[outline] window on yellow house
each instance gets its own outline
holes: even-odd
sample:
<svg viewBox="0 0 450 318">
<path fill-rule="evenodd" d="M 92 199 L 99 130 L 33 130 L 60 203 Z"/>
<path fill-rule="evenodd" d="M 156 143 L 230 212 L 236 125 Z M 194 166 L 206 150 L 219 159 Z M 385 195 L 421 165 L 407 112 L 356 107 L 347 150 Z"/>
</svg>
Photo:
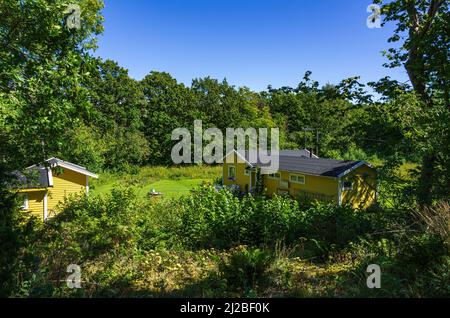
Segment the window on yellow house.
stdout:
<svg viewBox="0 0 450 318">
<path fill-rule="evenodd" d="M 302 184 L 305 184 L 305 177 L 304 175 L 294 174 L 290 174 L 290 182 Z"/>
<path fill-rule="evenodd" d="M 230 180 L 234 180 L 236 176 L 236 168 L 233 166 L 229 166 L 228 169 L 228 179 Z"/>
<path fill-rule="evenodd" d="M 251 171 L 249 167 L 247 167 L 246 169 L 245 167 L 244 174 L 246 176 L 250 176 L 250 173 Z"/>
<path fill-rule="evenodd" d="M 23 199 L 23 203 L 21 207 L 19 207 L 23 210 L 28 210 L 29 208 L 29 203 L 28 196 L 27 194 L 23 194 L 22 197 Z"/>
<path fill-rule="evenodd" d="M 268 178 L 273 179 L 279 180 L 281 176 L 280 173 L 270 173 L 272 174 L 268 174 Z"/>
</svg>

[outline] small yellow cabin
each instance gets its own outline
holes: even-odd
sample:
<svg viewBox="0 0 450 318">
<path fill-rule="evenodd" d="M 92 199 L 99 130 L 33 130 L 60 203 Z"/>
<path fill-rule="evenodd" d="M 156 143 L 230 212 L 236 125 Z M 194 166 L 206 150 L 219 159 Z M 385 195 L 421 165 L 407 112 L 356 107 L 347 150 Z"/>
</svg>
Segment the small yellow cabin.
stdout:
<svg viewBox="0 0 450 318">
<path fill-rule="evenodd" d="M 300 200 L 315 200 L 333 203 L 340 205 L 349 205 L 355 208 L 366 208 L 374 204 L 377 198 L 377 173 L 373 166 L 366 162 L 360 161 L 339 160 L 319 158 L 305 149 L 303 150 L 280 150 L 278 156 L 278 171 L 272 171 L 258 159 L 253 162 L 249 151 L 237 150 L 232 151 L 224 158 L 223 173 L 223 185 L 238 187 L 243 192 L 252 192 L 257 187 L 258 176 L 266 193 L 269 197 L 275 194 L 282 195 L 287 195 Z M 258 158 L 257 154 L 252 158 Z"/>
<path fill-rule="evenodd" d="M 43 220 L 45 220 L 55 215 L 57 206 L 63 199 L 71 194 L 76 194 L 84 192 L 89 193 L 89 178 L 98 178 L 97 175 L 89 171 L 84 167 L 56 158 L 51 158 L 46 160 L 44 165 L 34 165 L 29 167 L 22 173 L 15 173 L 18 177 L 20 185 L 18 191 L 23 198 L 23 204 L 22 209 Z"/>
</svg>

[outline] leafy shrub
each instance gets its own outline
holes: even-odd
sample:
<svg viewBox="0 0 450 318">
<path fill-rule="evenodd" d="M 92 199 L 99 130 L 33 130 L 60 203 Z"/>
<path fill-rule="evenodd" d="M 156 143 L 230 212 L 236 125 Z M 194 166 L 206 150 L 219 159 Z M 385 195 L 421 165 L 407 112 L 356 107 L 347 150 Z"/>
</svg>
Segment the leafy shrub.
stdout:
<svg viewBox="0 0 450 318">
<path fill-rule="evenodd" d="M 230 190 L 224 189 L 217 191 L 210 187 L 206 186 L 196 190 L 189 196 L 183 199 L 176 205 L 180 215 L 180 227 L 176 232 L 185 245 L 196 248 L 208 247 L 225 248 L 236 246 L 240 244 L 273 246 L 277 242 L 283 241 L 287 244 L 295 243 L 299 238 L 304 237 L 325 243 L 329 247 L 335 245 L 342 247 L 351 241 L 357 240 L 361 236 L 376 232 L 388 225 L 388 219 L 376 210 L 363 212 L 354 210 L 349 207 L 338 207 L 334 205 L 317 203 L 306 208 L 301 207 L 298 202 L 287 197 L 279 196 L 269 199 L 262 196 L 254 197 L 248 194 L 239 200 Z"/>
<path fill-rule="evenodd" d="M 292 240 L 295 236 L 295 223 L 298 213 L 298 204 L 294 201 L 281 197 L 277 197 L 271 200 L 261 197 L 255 198 L 249 194 L 241 199 L 237 198 L 230 190 L 224 189 L 217 191 L 210 187 L 205 186 L 193 192 L 189 197 L 183 198 L 180 202 L 180 210 L 181 226 L 178 232 L 180 237 L 187 246 L 196 247 L 210 247 L 225 248 L 243 244 L 272 244 L 277 240 L 288 238 Z"/>
<path fill-rule="evenodd" d="M 255 293 L 259 285 L 267 283 L 266 279 L 268 270 L 273 261 L 272 255 L 269 251 L 260 249 L 248 248 L 244 246 L 240 246 L 234 250 L 229 258 L 219 264 L 219 270 L 222 276 L 226 279 L 228 287 L 232 290 L 242 291 L 245 294 L 251 296 Z"/>
<path fill-rule="evenodd" d="M 7 294 L 18 296 L 58 296 L 127 295 L 136 283 L 145 289 L 141 269 L 151 270 L 153 276 L 147 278 L 158 295 L 166 295 L 167 290 L 180 295 L 222 295 L 241 296 L 272 295 L 271 288 L 277 285 L 281 294 L 299 291 L 304 295 L 387 296 L 416 296 L 445 295 L 448 290 L 448 254 L 440 226 L 432 227 L 427 223 L 411 217 L 410 212 L 375 209 L 358 212 L 350 208 L 316 203 L 309 206 L 300 206 L 296 200 L 279 196 L 269 199 L 263 196 L 254 197 L 249 194 L 240 199 L 226 189 L 218 191 L 205 184 L 184 198 L 143 203 L 136 199 L 132 191 L 115 189 L 105 197 L 72 196 L 60 205 L 61 213 L 27 234 L 21 229 L 19 239 L 27 244 L 20 244 L 18 254 L 13 256 L 15 269 L 9 272 Z M 83 269 L 83 281 L 94 284 L 82 290 L 69 290 L 65 287 L 66 267 L 70 264 L 79 264 Z M 367 264 L 380 264 L 383 273 L 382 290 L 368 291 L 365 283 Z M 202 274 L 194 267 L 184 268 L 185 262 L 192 264 L 190 260 L 194 255 Z M 275 252 L 280 246 L 288 248 L 289 253 L 275 258 Z M 177 260 L 162 261 L 163 255 L 181 255 Z M 189 282 L 190 273 L 197 275 L 198 282 Z M 330 267 L 330 271 L 324 274 L 321 266 Z M 303 273 L 305 267 L 315 269 L 310 273 Z M 335 273 L 332 264 L 338 265 L 339 275 Z M 153 291 L 143 291 L 145 295 L 155 295 Z M 171 278 L 169 287 L 165 278 L 168 274 Z"/>
</svg>

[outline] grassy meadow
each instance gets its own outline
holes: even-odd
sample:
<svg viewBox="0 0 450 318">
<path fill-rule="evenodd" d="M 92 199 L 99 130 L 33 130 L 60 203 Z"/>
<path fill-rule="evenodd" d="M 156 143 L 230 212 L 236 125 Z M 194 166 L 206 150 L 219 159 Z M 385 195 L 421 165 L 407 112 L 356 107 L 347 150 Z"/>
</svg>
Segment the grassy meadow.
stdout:
<svg viewBox="0 0 450 318">
<path fill-rule="evenodd" d="M 92 182 L 90 186 L 91 193 L 94 195 L 102 195 L 110 193 L 113 188 L 129 188 L 134 191 L 138 199 L 148 201 L 150 197 L 149 193 L 153 188 L 157 192 L 162 192 L 161 198 L 167 198 L 169 199 L 176 198 L 189 193 L 189 191 L 203 184 L 211 184 L 222 175 L 222 166 L 216 166 L 200 165 L 198 166 L 170 167 L 146 167 L 136 168 L 129 172 L 122 172 L 118 173 L 110 172 L 100 173 L 99 179 Z"/>
</svg>

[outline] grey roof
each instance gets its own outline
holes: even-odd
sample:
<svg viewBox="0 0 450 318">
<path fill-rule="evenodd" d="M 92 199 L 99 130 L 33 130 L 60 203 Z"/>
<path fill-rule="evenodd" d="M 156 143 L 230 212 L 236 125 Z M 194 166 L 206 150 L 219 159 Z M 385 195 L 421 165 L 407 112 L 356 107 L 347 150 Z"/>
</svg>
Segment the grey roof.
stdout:
<svg viewBox="0 0 450 318">
<path fill-rule="evenodd" d="M 11 176 L 11 180 L 9 180 L 8 185 L 9 187 L 19 189 L 24 189 L 43 188 L 51 186 L 51 181 L 52 177 L 50 169 L 46 169 L 42 167 L 38 167 L 31 169 L 27 169 L 23 172 L 19 171 L 14 171 L 10 174 Z"/>
<path fill-rule="evenodd" d="M 311 158 L 308 156 L 303 156 L 297 151 L 287 151 L 281 150 L 279 153 L 279 170 L 283 171 L 300 172 L 307 174 L 317 175 L 331 177 L 337 177 L 356 167 L 365 164 L 371 168 L 371 165 L 363 161 L 340 160 L 320 158 Z M 262 167 L 269 166 L 269 164 L 262 163 L 259 157 L 257 161 L 251 160 L 257 156 L 252 158 L 249 153 L 249 151 L 243 151 L 239 150 L 238 152 L 241 156 L 245 156 L 245 159 L 252 165 Z"/>
<path fill-rule="evenodd" d="M 319 158 L 318 156 L 313 153 L 313 154 L 307 149 L 303 149 L 299 150 L 280 150 L 279 152 L 281 156 L 286 156 L 303 157 L 308 157 Z"/>
<path fill-rule="evenodd" d="M 24 171 L 15 171 L 11 173 L 12 179 L 8 182 L 8 186 L 12 188 L 24 189 L 45 188 L 53 186 L 53 179 L 52 168 L 56 167 L 60 167 L 74 171 L 94 178 L 98 178 L 97 175 L 89 171 L 84 167 L 56 158 L 51 158 L 45 161 L 49 167 L 45 167 L 44 165 L 40 164 L 36 164 L 26 168 Z"/>
<path fill-rule="evenodd" d="M 94 178 L 98 178 L 99 177 L 95 174 L 89 171 L 84 167 L 76 164 L 53 157 L 51 158 L 46 160 L 45 162 L 51 166 L 49 167 L 60 167 L 68 169 Z M 34 165 L 29 167 L 26 169 L 31 169 L 42 168 L 42 165 Z"/>
</svg>

